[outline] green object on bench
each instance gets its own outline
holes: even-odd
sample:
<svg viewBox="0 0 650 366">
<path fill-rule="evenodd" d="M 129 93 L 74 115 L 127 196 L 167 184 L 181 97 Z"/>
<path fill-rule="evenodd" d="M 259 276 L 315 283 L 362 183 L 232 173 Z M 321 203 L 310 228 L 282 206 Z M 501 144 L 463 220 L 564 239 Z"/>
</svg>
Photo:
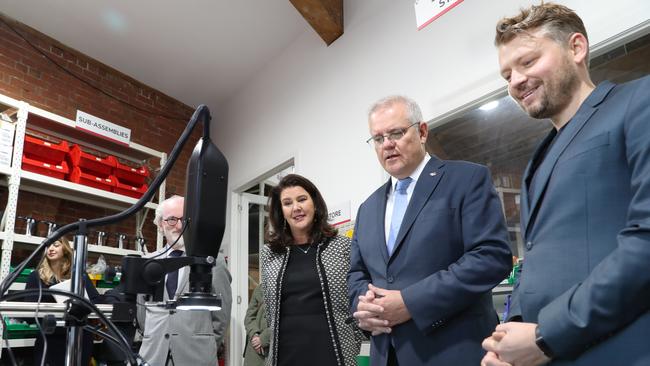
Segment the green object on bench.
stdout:
<svg viewBox="0 0 650 366">
<path fill-rule="evenodd" d="M 29 324 L 19 323 L 17 324 L 8 324 L 4 331 L 3 338 L 8 339 L 15 339 L 34 338 L 38 335 L 39 331 L 36 324 Z M 5 322 L 7 319 L 5 316 Z"/>
<path fill-rule="evenodd" d="M 110 282 L 103 280 L 98 280 L 97 283 L 96 288 L 113 288 L 117 286 L 120 283 L 119 280 Z"/>
<path fill-rule="evenodd" d="M 20 274 L 17 278 L 15 282 L 20 283 L 26 283 L 27 279 L 29 276 L 34 270 L 33 268 L 25 268 L 27 269 L 23 269 Z M 10 272 L 14 272 L 15 268 L 16 267 L 11 266 L 10 268 Z"/>
</svg>

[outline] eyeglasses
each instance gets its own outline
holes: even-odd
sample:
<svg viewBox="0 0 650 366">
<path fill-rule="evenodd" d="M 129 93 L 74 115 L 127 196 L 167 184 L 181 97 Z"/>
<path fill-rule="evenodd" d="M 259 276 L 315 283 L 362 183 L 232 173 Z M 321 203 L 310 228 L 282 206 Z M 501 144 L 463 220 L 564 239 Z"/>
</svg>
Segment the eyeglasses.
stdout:
<svg viewBox="0 0 650 366">
<path fill-rule="evenodd" d="M 179 221 L 182 222 L 183 220 L 183 218 L 182 217 L 178 218 L 178 217 L 171 216 L 167 218 L 162 220 L 163 221 L 164 221 L 170 226 L 175 226 Z"/>
<path fill-rule="evenodd" d="M 384 135 L 377 135 L 371 137 L 365 142 L 372 146 L 379 146 L 383 144 L 386 138 L 391 141 L 396 141 L 400 139 L 405 135 L 409 128 L 419 124 L 419 122 L 415 122 L 405 128 L 401 129 L 394 130 Z"/>
</svg>

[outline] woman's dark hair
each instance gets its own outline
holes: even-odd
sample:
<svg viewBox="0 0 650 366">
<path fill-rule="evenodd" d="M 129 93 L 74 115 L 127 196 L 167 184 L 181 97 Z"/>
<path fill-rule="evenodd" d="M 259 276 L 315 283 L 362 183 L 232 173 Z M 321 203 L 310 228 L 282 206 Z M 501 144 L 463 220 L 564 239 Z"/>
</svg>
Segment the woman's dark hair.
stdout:
<svg viewBox="0 0 650 366">
<path fill-rule="evenodd" d="M 278 253 L 283 252 L 285 247 L 294 243 L 290 228 L 287 224 L 283 214 L 280 196 L 284 189 L 297 186 L 303 188 L 310 196 L 314 204 L 314 222 L 310 233 L 310 237 L 314 243 L 319 243 L 326 238 L 334 237 L 338 231 L 326 221 L 328 213 L 326 204 L 319 191 L 314 184 L 305 177 L 295 174 L 289 174 L 280 180 L 277 186 L 273 187 L 269 199 L 269 223 L 266 229 L 265 238 L 271 250 Z"/>
</svg>

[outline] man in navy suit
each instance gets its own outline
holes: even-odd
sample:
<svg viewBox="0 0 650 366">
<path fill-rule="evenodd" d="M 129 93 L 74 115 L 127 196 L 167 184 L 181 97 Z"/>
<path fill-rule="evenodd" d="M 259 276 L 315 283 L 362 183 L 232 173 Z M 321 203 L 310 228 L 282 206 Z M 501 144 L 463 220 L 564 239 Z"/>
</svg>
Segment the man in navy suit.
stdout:
<svg viewBox="0 0 650 366">
<path fill-rule="evenodd" d="M 507 276 L 513 265 L 502 209 L 487 168 L 473 163 L 441 160 L 426 153 L 425 148 L 428 128 L 416 103 L 406 97 L 394 96 L 378 101 L 369 112 L 370 144 L 375 148 L 380 164 L 392 177 L 361 205 L 357 214 L 351 253 L 351 267 L 348 277 L 351 308 L 361 328 L 372 334 L 371 361 L 372 366 L 400 365 L 405 366 L 434 365 L 477 365 L 484 353 L 479 342 L 491 332 L 498 321 L 492 302 L 491 289 Z"/>
<path fill-rule="evenodd" d="M 555 365 L 650 365 L 650 149 L 650 78 L 646 77 L 621 85 L 604 82 L 596 87 L 591 81 L 588 70 L 588 39 L 582 20 L 571 10 L 563 6 L 547 3 L 524 10 L 515 17 L 502 19 L 497 26 L 496 42 L 502 76 L 507 81 L 510 95 L 533 118 L 550 118 L 554 127 L 537 149 L 524 174 L 521 202 L 522 232 L 525 238 L 525 259 L 520 278 L 514 290 L 509 322 L 498 326 L 492 336 L 482 343 L 488 352 L 482 365 L 536 365 L 550 362 Z"/>
</svg>

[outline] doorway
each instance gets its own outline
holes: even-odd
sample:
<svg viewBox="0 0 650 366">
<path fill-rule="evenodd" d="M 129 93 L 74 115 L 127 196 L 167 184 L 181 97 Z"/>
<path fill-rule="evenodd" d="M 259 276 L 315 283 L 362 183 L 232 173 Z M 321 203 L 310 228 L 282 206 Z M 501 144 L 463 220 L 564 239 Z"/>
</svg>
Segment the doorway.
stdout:
<svg viewBox="0 0 650 366">
<path fill-rule="evenodd" d="M 233 220 L 231 227 L 231 262 L 233 303 L 231 313 L 229 360 L 229 366 L 243 366 L 243 354 L 246 336 L 244 321 L 251 293 L 260 284 L 260 268 L 259 255 L 260 249 L 264 243 L 264 234 L 268 218 L 267 207 L 268 197 L 272 188 L 285 176 L 294 172 L 294 158 L 288 160 L 236 189 L 231 196 L 231 216 Z"/>
</svg>

